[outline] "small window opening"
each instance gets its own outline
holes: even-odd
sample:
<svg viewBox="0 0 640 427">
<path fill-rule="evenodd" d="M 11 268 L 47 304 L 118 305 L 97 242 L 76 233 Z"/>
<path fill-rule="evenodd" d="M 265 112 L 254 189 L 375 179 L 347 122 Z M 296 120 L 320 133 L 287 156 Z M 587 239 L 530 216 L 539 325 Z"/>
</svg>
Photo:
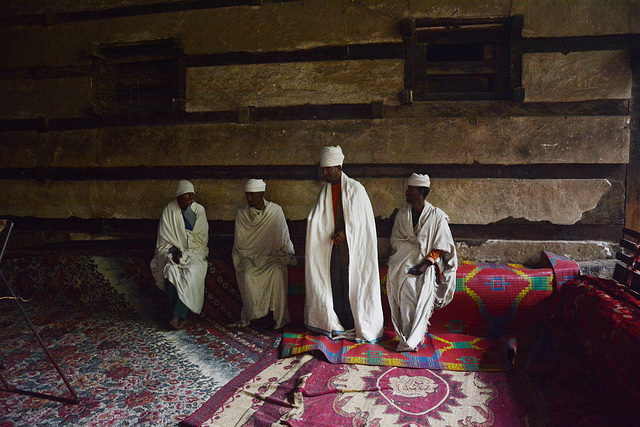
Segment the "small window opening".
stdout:
<svg viewBox="0 0 640 427">
<path fill-rule="evenodd" d="M 180 98 L 182 75 L 180 63 L 181 51 L 176 48 L 170 39 L 136 44 L 99 46 L 95 50 L 93 65 L 96 81 L 94 97 L 94 103 L 98 114 L 119 114 L 141 112 L 173 111 L 176 100 Z"/>
<path fill-rule="evenodd" d="M 519 60 L 512 48 L 513 26 L 510 20 L 487 20 L 481 22 L 446 20 L 408 20 L 403 25 L 405 52 L 405 90 L 402 98 L 416 101 L 427 100 L 438 100 L 511 99 L 513 95 L 513 88 L 519 86 L 521 78 L 517 73 L 518 67 L 512 67 L 512 60 Z M 407 98 L 406 93 L 412 95 Z"/>
</svg>

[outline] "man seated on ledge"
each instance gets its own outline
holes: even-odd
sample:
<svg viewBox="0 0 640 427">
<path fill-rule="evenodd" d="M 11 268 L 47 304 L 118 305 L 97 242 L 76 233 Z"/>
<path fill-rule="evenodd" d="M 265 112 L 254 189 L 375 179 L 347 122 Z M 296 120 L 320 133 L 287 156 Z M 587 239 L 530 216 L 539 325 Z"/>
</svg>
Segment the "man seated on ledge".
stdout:
<svg viewBox="0 0 640 427">
<path fill-rule="evenodd" d="M 263 318 L 273 311 L 274 329 L 280 329 L 290 322 L 288 306 L 288 276 L 287 265 L 293 263 L 294 246 L 291 241 L 285 216 L 280 206 L 263 198 L 266 186 L 263 180 L 250 179 L 245 186 L 247 205 L 238 210 L 235 221 L 234 244 L 232 254 L 237 280 L 243 303 L 240 321 L 234 326 L 247 326 L 251 320 Z"/>
<path fill-rule="evenodd" d="M 455 290 L 457 259 L 455 246 L 448 223 L 448 217 L 444 212 L 425 201 L 430 189 L 430 180 L 428 176 L 413 173 L 409 179 L 406 194 L 407 204 L 397 213 L 391 235 L 392 254 L 388 260 L 387 292 L 394 327 L 399 341 L 397 351 L 416 351 L 419 344 L 423 343 L 433 310 L 443 307 L 452 301 Z"/>
<path fill-rule="evenodd" d="M 380 289 L 376 226 L 372 207 L 364 186 L 341 171 L 344 158 L 340 146 L 323 148 L 320 164 L 325 182 L 307 221 L 305 277 L 305 323 L 308 328 L 333 338 L 343 338 L 359 341 L 374 342 L 383 335 L 383 314 Z"/>
<path fill-rule="evenodd" d="M 205 277 L 207 272 L 208 240 L 208 224 L 204 207 L 193 200 L 195 190 L 191 182 L 183 180 L 178 183 L 176 190 L 176 199 L 171 202 L 164 208 L 159 225 L 155 253 L 150 265 L 157 285 L 166 292 L 169 304 L 170 318 L 170 326 L 175 329 L 182 328 L 185 324 L 189 310 L 197 314 L 201 312 L 204 300 Z"/>
</svg>

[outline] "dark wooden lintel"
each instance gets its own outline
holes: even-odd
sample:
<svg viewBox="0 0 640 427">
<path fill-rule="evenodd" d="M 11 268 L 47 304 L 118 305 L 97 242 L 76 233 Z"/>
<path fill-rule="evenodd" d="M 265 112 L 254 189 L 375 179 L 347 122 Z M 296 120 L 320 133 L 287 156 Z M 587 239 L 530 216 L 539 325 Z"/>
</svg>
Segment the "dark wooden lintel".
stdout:
<svg viewBox="0 0 640 427">
<path fill-rule="evenodd" d="M 610 100 L 595 100 L 572 102 L 534 102 L 526 103 L 502 100 L 452 101 L 432 101 L 414 102 L 410 105 L 398 106 L 385 106 L 384 118 L 450 117 L 510 117 L 533 116 L 629 116 L 629 100 L 623 99 L 612 99 Z"/>
<path fill-rule="evenodd" d="M 80 254 L 84 253 L 92 255 L 111 254 L 120 256 L 126 254 L 146 257 L 150 260 L 153 255 L 158 223 L 158 219 L 85 219 L 73 218 L 61 219 L 26 217 L 7 218 L 15 223 L 12 242 L 7 248 L 7 258 L 30 254 L 58 252 L 68 254 Z M 621 225 L 557 225 L 546 223 L 501 223 L 485 225 L 467 225 L 451 224 L 451 230 L 456 242 L 464 242 L 470 245 L 479 245 L 489 239 L 512 241 L 527 240 L 539 241 L 550 240 L 585 241 L 601 241 L 616 242 L 620 236 Z M 209 224 L 210 248 L 213 257 L 230 256 L 233 239 L 234 221 L 211 220 Z M 291 238 L 296 248 L 297 255 L 303 256 L 306 231 L 306 220 L 288 221 Z M 381 238 L 389 238 L 393 224 L 393 218 L 376 218 L 377 235 Z M 77 240 L 71 234 L 109 238 L 109 240 Z"/>
<path fill-rule="evenodd" d="M 7 15 L 0 17 L 0 27 L 28 26 L 49 26 L 62 23 L 109 19 L 145 15 L 150 15 L 162 13 L 178 12 L 242 6 L 258 6 L 269 3 L 279 3 L 298 0 L 182 0 L 134 5 L 130 5 L 101 9 L 66 11 L 48 11 L 40 13 L 21 15 Z"/>
<path fill-rule="evenodd" d="M 305 165 L 260 165 L 258 166 L 196 166 L 150 167 L 145 166 L 101 168 L 94 167 L 84 168 L 65 167 L 11 168 L 0 168 L 0 179 L 13 180 L 32 179 L 40 182 L 53 181 L 110 181 L 133 180 L 178 179 L 187 176 L 196 179 L 243 179 L 247 176 L 259 176 L 273 180 L 315 180 L 318 176 L 317 166 Z M 463 178 L 478 179 L 483 178 L 520 179 L 608 179 L 614 181 L 625 181 L 627 164 L 533 164 L 525 165 L 435 164 L 431 165 L 417 164 L 345 164 L 344 169 L 354 178 L 406 178 L 414 172 L 426 173 L 439 178 Z"/>
<path fill-rule="evenodd" d="M 378 103 L 364 104 L 305 105 L 283 107 L 247 107 L 252 122 L 296 120 L 333 120 L 397 118 L 452 117 L 509 117 L 532 116 L 629 116 L 629 100 L 614 99 L 576 102 L 544 103 L 521 103 L 501 100 L 455 101 L 434 101 L 414 102 L 410 105 L 390 106 Z M 176 98 L 176 110 L 164 111 L 134 112 L 102 116 L 75 118 L 50 118 L 10 119 L 0 120 L 0 131 L 35 131 L 42 132 L 117 127 L 170 125 L 213 123 L 235 123 L 239 122 L 238 111 L 224 111 L 193 113 L 180 112 L 180 98 Z"/>
<path fill-rule="evenodd" d="M 88 64 L 87 66 L 78 66 L 58 67 L 44 66 L 24 67 L 8 68 L 0 69 L 0 79 L 6 80 L 9 79 L 31 79 L 38 80 L 52 78 L 70 78 L 88 76 L 91 74 L 91 68 Z"/>
<path fill-rule="evenodd" d="M 558 52 L 564 53 L 588 51 L 619 50 L 627 50 L 640 47 L 640 34 L 620 34 L 616 35 L 584 36 L 560 37 L 534 38 L 523 38 L 523 53 Z"/>
</svg>

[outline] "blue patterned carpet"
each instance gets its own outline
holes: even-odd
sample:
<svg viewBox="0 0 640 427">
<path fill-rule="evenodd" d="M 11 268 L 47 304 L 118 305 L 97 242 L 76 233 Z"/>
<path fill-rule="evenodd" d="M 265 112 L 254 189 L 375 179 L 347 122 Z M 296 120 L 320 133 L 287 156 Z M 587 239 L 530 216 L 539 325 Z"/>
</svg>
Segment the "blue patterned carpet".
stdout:
<svg viewBox="0 0 640 427">
<path fill-rule="evenodd" d="M 29 292 L 33 300 L 22 304 L 47 346 L 79 397 L 80 404 L 70 404 L 9 392 L 0 392 L 0 426 L 175 426 L 198 409 L 219 389 L 233 378 L 262 358 L 267 350 L 279 346 L 280 336 L 269 330 L 227 328 L 203 317 L 193 317 L 188 328 L 178 331 L 166 331 L 158 320 L 162 297 L 140 277 L 132 260 L 94 257 L 59 257 L 45 266 L 46 260 L 15 260 L 2 270 L 22 296 Z M 0 363 L 4 368 L 1 373 L 10 385 L 21 390 L 65 397 L 71 397 L 64 383 L 45 355 L 13 301 L 4 298 L 0 303 Z M 63 290 L 47 283 L 62 283 L 68 280 L 74 285 Z"/>
</svg>

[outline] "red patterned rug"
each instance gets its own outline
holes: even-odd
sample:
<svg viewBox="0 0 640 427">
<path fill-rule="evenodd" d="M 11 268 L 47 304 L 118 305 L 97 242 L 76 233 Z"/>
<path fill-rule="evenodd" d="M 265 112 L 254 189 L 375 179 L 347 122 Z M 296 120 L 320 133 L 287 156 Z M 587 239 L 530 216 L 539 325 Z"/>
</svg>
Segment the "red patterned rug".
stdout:
<svg viewBox="0 0 640 427">
<path fill-rule="evenodd" d="M 529 396 L 520 394 L 527 388 L 513 383 L 518 378 L 503 372 L 461 372 L 345 364 L 332 364 L 305 354 L 279 360 L 274 352 L 220 390 L 200 409 L 180 425 L 196 427 L 233 425 L 238 426 L 265 426 L 278 425 L 301 426 L 488 426 L 524 426 L 527 418 L 532 422 L 535 412 Z"/>
</svg>

